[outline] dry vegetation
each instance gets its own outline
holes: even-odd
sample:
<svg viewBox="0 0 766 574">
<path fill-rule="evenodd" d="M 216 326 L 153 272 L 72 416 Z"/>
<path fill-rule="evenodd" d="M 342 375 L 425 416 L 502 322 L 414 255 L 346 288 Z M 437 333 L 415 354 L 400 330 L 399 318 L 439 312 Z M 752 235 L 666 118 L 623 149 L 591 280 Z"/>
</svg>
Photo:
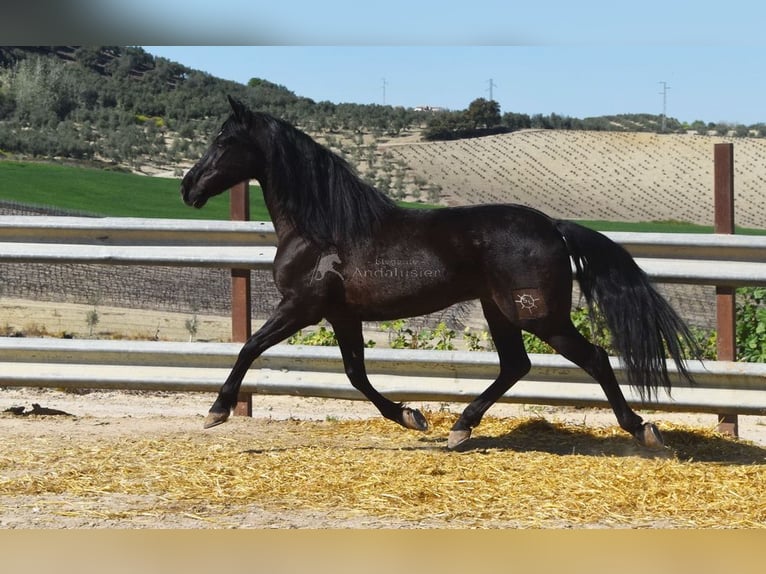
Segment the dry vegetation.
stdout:
<svg viewBox="0 0 766 574">
<path fill-rule="evenodd" d="M 49 421 L 54 417 L 29 416 L 24 427 L 0 416 L 0 426 L 15 424 L 18 434 L 0 439 L 0 500 L 6 527 L 26 526 L 239 527 L 494 528 L 637 528 L 749 528 L 766 526 L 766 477 L 763 447 L 720 436 L 711 431 L 669 424 L 661 425 L 672 450 L 648 456 L 618 429 L 547 421 L 540 418 L 502 419 L 487 417 L 467 452 L 457 453 L 445 450 L 445 438 L 454 415 L 431 411 L 432 431 L 424 435 L 407 431 L 377 417 L 369 420 L 234 420 L 216 432 L 199 431 L 196 417 L 159 430 L 149 421 L 118 421 L 97 432 L 96 426 L 110 424 L 105 418 Z"/>
</svg>

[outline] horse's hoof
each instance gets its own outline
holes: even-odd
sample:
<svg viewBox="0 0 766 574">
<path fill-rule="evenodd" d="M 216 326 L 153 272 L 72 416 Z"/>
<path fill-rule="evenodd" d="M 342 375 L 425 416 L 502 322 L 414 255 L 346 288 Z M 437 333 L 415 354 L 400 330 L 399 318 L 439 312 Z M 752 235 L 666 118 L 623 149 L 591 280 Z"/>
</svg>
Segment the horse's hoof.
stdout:
<svg viewBox="0 0 766 574">
<path fill-rule="evenodd" d="M 471 429 L 461 430 L 451 430 L 448 439 L 448 444 L 447 442 L 448 449 L 452 450 L 455 449 L 467 441 L 471 436 Z"/>
<path fill-rule="evenodd" d="M 637 433 L 638 442 L 644 447 L 650 450 L 662 450 L 665 446 L 664 440 L 658 428 L 652 423 L 645 423 Z"/>
<path fill-rule="evenodd" d="M 228 420 L 229 416 L 229 412 L 216 412 L 210 411 L 206 417 L 204 423 L 203 428 L 208 429 L 222 424 Z"/>
<path fill-rule="evenodd" d="M 426 431 L 429 429 L 427 420 L 418 409 L 404 408 L 401 414 L 402 425 L 406 428 L 413 430 Z"/>
</svg>

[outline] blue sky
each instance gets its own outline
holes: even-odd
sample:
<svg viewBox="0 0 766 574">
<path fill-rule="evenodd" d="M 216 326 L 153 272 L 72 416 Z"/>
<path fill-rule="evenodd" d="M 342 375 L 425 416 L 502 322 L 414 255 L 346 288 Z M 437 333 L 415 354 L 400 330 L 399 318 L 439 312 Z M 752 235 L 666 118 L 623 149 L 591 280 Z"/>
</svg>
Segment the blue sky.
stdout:
<svg viewBox="0 0 766 574">
<path fill-rule="evenodd" d="M 492 95 L 504 112 L 559 114 L 580 117 L 625 113 L 661 113 L 663 108 L 662 81 L 667 83 L 666 113 L 683 121 L 726 122 L 752 124 L 766 121 L 766 75 L 758 71 L 766 55 L 766 48 L 755 46 L 578 46 L 147 46 L 148 52 L 218 76 L 244 83 L 254 76 L 281 84 L 299 95 L 321 101 L 367 103 L 383 103 L 402 106 L 432 105 L 464 110 L 475 97 L 489 98 L 490 79 L 493 86 Z"/>
<path fill-rule="evenodd" d="M 390 0 L 375 2 L 356 0 L 289 1 L 219 0 L 194 3 L 187 0 L 69 0 L 84 8 L 87 21 L 120 43 L 140 44 L 153 53 L 224 78 L 244 82 L 255 76 L 284 85 L 298 95 L 336 102 L 383 103 L 383 83 L 385 78 L 385 104 L 409 106 L 430 105 L 462 110 L 476 97 L 489 97 L 489 80 L 493 81 L 493 94 L 503 112 L 554 113 L 579 117 L 621 113 L 662 113 L 661 81 L 667 82 L 667 114 L 683 121 L 753 123 L 766 122 L 766 75 L 761 71 L 766 57 L 766 2 L 756 0 L 648 0 L 636 1 L 595 0 L 474 0 L 468 3 Z"/>
</svg>

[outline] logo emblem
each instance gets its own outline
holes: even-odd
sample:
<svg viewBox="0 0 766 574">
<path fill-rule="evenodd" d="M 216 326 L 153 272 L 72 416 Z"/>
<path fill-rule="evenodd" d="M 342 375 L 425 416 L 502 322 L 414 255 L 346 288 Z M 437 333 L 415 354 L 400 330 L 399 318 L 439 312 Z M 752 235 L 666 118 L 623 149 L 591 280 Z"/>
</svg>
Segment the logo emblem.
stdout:
<svg viewBox="0 0 766 574">
<path fill-rule="evenodd" d="M 335 265 L 342 263 L 340 258 L 336 252 L 330 252 L 319 257 L 312 273 L 311 281 L 322 281 L 328 273 L 332 273 L 339 277 L 341 280 L 345 280 L 343 276 L 339 271 L 335 269 Z"/>
</svg>

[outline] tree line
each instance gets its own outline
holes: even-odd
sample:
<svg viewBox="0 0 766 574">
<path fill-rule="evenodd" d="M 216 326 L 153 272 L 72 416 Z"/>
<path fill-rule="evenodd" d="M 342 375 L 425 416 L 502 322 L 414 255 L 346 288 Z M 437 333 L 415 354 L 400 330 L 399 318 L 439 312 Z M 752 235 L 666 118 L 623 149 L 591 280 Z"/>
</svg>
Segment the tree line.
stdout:
<svg viewBox="0 0 766 574">
<path fill-rule="evenodd" d="M 466 110 L 445 112 L 435 115 L 429 122 L 423 133 L 425 140 L 444 140 L 477 137 L 528 129 L 652 132 L 663 132 L 663 123 L 665 133 L 682 133 L 695 132 L 699 134 L 710 134 L 722 136 L 744 136 L 766 137 L 766 124 L 760 123 L 748 126 L 723 122 L 708 123 L 698 120 L 691 123 L 681 122 L 675 118 L 667 117 L 664 122 L 662 116 L 650 114 L 627 114 L 593 117 L 583 119 L 552 113 L 548 115 L 508 112 L 501 114 L 499 104 L 495 101 L 478 98 L 472 102 Z"/>
</svg>

